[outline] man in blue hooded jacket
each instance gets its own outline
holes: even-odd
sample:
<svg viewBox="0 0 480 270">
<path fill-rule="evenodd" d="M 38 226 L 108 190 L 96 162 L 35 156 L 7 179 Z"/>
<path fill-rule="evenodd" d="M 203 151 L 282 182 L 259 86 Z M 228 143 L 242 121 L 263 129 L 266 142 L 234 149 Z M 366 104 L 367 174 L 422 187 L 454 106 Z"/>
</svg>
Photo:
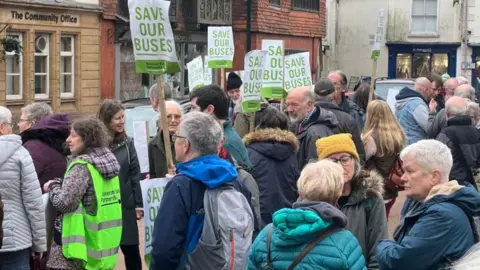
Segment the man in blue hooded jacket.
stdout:
<svg viewBox="0 0 480 270">
<path fill-rule="evenodd" d="M 402 210 L 402 221 L 394 234 L 394 240 L 381 240 L 376 249 L 376 258 L 381 270 L 407 269 L 414 270 L 447 269 L 450 263 L 459 259 L 471 248 L 478 239 L 478 235 L 472 217 L 480 215 L 480 194 L 471 186 L 461 186 L 456 180 L 449 181 L 449 176 L 453 161 L 450 149 L 444 144 L 435 140 L 422 140 L 405 148 L 400 155 L 405 171 L 401 179 L 405 182 L 405 195 L 410 199 L 405 204 Z"/>
<path fill-rule="evenodd" d="M 150 269 L 173 270 L 179 267 L 187 254 L 191 253 L 195 250 L 202 232 L 204 218 L 203 201 L 204 193 L 207 188 L 213 189 L 230 182 L 234 185 L 235 189 L 244 194 L 249 203 L 251 199 L 251 195 L 247 188 L 237 181 L 238 174 L 236 168 L 229 162 L 218 157 L 217 152 L 221 148 L 223 139 L 223 131 L 219 123 L 210 115 L 199 112 L 190 112 L 184 116 L 180 125 L 173 137 L 176 159 L 180 163 L 176 164 L 176 174 L 167 185 L 163 195 L 159 211 L 154 226 Z"/>
</svg>

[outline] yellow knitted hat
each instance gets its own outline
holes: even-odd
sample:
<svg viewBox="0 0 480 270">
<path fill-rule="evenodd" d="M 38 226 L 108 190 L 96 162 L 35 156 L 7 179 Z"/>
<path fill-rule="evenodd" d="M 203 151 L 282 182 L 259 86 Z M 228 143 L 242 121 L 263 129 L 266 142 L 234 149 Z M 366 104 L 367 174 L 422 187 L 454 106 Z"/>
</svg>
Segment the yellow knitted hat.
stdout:
<svg viewBox="0 0 480 270">
<path fill-rule="evenodd" d="M 359 156 L 355 145 L 352 139 L 352 135 L 347 133 L 342 134 L 338 134 L 327 137 L 321 138 L 316 141 L 316 145 L 317 153 L 319 160 L 324 159 L 333 154 L 345 152 L 350 154 L 357 160 L 359 160 Z"/>
</svg>

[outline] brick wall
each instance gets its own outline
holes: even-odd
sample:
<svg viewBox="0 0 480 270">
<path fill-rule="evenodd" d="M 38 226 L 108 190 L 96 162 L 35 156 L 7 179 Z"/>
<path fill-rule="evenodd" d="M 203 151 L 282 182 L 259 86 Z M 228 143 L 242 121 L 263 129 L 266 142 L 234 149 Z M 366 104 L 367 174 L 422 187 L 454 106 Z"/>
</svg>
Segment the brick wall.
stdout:
<svg viewBox="0 0 480 270">
<path fill-rule="evenodd" d="M 115 14 L 116 15 L 118 0 L 100 0 L 100 4 L 101 6 L 104 10 L 103 14 L 103 18 L 109 20 L 115 20 L 116 18 Z"/>
<path fill-rule="evenodd" d="M 326 18 L 325 14 L 326 0 L 320 0 L 320 12 L 318 13 L 295 11 L 291 10 L 291 0 L 281 0 L 281 8 L 269 6 L 269 0 L 260 0 L 256 1 L 252 0 L 252 32 L 258 32 L 293 36 L 312 37 L 324 37 L 326 33 Z M 235 31 L 246 31 L 247 27 L 247 0 L 241 0 L 233 2 L 233 26 Z"/>
</svg>

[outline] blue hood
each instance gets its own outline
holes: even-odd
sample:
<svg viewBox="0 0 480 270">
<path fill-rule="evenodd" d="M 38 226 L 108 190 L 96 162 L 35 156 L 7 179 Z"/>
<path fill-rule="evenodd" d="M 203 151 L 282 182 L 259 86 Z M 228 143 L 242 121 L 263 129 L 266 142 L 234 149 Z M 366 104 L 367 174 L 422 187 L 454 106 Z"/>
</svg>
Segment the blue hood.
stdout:
<svg viewBox="0 0 480 270">
<path fill-rule="evenodd" d="M 205 155 L 186 162 L 180 163 L 176 165 L 176 170 L 177 174 L 183 174 L 195 180 L 200 181 L 206 185 L 211 189 L 215 188 L 224 184 L 232 181 L 236 179 L 238 175 L 236 168 L 229 162 L 220 158 L 216 155 Z"/>
</svg>

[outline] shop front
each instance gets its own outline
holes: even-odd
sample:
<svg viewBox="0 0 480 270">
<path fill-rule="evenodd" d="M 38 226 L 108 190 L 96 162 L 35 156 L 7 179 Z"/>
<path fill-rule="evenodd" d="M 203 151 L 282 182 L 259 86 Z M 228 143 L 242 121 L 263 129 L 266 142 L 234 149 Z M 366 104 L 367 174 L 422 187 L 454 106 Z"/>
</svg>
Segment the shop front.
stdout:
<svg viewBox="0 0 480 270">
<path fill-rule="evenodd" d="M 75 113 L 90 113 L 96 110 L 100 100 L 100 67 L 99 63 L 100 53 L 100 8 L 90 5 L 83 7 L 79 5 L 71 6 L 43 5 L 39 4 L 29 5 L 22 0 L 15 4 L 3 4 L 0 0 L 0 38 L 5 38 L 19 43 L 22 47 L 12 51 L 0 46 L 5 61 L 0 62 L 0 104 L 8 106 L 16 115 L 22 106 L 34 102 L 48 102 L 55 111 Z"/>
<path fill-rule="evenodd" d="M 118 40 L 116 52 L 116 67 L 117 73 L 116 84 L 116 98 L 122 100 L 126 100 L 149 97 L 148 89 L 155 83 L 155 76 L 148 74 L 136 74 L 135 69 L 134 54 L 129 31 L 126 31 Z M 177 99 L 182 99 L 189 94 L 188 77 L 188 70 L 186 64 L 198 56 L 207 54 L 207 31 L 174 31 L 174 35 L 177 55 L 182 72 L 164 75 L 164 81 L 171 87 L 173 97 Z M 212 74 L 213 82 L 217 83 L 217 73 L 212 69 Z"/>
<path fill-rule="evenodd" d="M 461 43 L 403 43 L 387 42 L 386 45 L 388 48 L 388 77 L 392 79 L 395 78 L 412 78 L 425 77 L 432 72 L 443 74 L 447 73 L 451 76 L 456 76 L 457 62 L 457 51 Z"/>
</svg>

